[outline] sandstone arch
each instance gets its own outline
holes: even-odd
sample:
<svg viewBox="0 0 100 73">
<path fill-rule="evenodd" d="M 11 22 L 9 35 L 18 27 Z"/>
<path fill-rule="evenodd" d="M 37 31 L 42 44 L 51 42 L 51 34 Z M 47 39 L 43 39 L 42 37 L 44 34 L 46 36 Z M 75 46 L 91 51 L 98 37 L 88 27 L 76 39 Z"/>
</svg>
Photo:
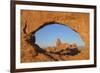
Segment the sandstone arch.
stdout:
<svg viewBox="0 0 100 73">
<path fill-rule="evenodd" d="M 29 34 L 33 32 L 34 32 L 34 33 L 42 27 L 46 25 L 48 24 L 46 23 L 53 23 L 51 22 L 56 23 L 58 23 L 66 25 L 71 28 L 75 31 L 80 34 L 81 38 L 83 39 L 85 43 L 85 47 L 87 47 L 84 49 L 89 49 L 89 43 L 90 45 L 89 41 L 90 43 L 89 36 L 89 14 L 87 13 L 80 13 L 66 12 L 61 12 L 47 11 L 38 11 L 26 10 L 22 10 L 21 13 L 21 27 L 22 25 L 21 29 L 22 33 L 21 31 L 22 37 L 21 36 L 22 40 L 22 44 L 26 42 L 24 40 L 26 39 L 22 38 L 26 36 L 25 35 L 23 32 L 23 28 L 25 27 L 26 20 L 27 22 L 27 27 L 26 31 L 28 35 Z M 24 48 L 23 46 L 22 48 Z"/>
<path fill-rule="evenodd" d="M 73 31 L 78 32 L 76 30 L 70 27 L 66 24 L 61 23 L 53 21 L 49 22 L 46 22 L 42 25 L 38 27 L 34 32 L 33 30 L 33 33 L 37 32 L 37 31 L 46 26 L 49 25 L 57 24 L 67 26 L 73 30 Z M 31 33 L 32 33 L 32 32 L 31 31 Z"/>
</svg>

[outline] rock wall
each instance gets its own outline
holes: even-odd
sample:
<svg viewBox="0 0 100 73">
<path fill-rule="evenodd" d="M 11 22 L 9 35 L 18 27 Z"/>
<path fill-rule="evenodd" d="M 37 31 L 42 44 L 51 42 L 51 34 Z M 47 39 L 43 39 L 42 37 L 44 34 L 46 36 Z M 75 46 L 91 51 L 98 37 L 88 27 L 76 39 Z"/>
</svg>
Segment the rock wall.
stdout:
<svg viewBox="0 0 100 73">
<path fill-rule="evenodd" d="M 87 13 L 77 13 L 73 12 L 75 13 L 71 12 L 61 12 L 45 11 L 38 11 L 26 10 L 22 10 L 21 13 L 21 37 L 22 49 L 25 48 L 25 44 L 24 46 L 25 42 L 27 45 L 27 42 L 26 42 L 24 37 L 32 32 L 36 31 L 37 30 L 42 26 L 48 25 L 44 23 L 51 23 L 51 22 L 63 24 L 69 27 L 79 34 L 80 34 L 81 38 L 83 39 L 85 43 L 85 47 L 87 47 L 84 49 L 88 50 L 87 54 L 89 57 L 89 43 L 90 45 L 89 41 L 90 43 L 89 36 L 89 14 Z M 25 34 L 23 30 L 27 25 L 27 27 L 25 31 Z"/>
</svg>

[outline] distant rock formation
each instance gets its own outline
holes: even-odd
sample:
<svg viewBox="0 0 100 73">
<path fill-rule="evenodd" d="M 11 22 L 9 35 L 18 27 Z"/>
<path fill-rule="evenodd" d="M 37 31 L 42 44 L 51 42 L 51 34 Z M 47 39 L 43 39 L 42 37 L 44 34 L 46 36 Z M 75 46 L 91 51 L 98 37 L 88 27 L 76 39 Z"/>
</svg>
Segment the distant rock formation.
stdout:
<svg viewBox="0 0 100 73">
<path fill-rule="evenodd" d="M 61 41 L 58 37 L 56 44 L 56 46 L 59 46 L 61 43 Z"/>
<path fill-rule="evenodd" d="M 78 54 L 79 53 L 81 52 L 78 50 L 78 48 L 77 44 L 73 43 L 75 44 L 72 44 L 62 43 L 60 39 L 58 37 L 56 44 L 56 46 L 55 47 L 51 47 L 45 48 L 46 51 L 54 54 L 65 55 L 69 55 L 73 56 Z"/>
<path fill-rule="evenodd" d="M 65 43 L 62 43 L 60 39 L 58 38 L 56 42 L 56 51 L 61 51 L 63 48 L 63 50 L 69 47 L 69 44 Z"/>
</svg>

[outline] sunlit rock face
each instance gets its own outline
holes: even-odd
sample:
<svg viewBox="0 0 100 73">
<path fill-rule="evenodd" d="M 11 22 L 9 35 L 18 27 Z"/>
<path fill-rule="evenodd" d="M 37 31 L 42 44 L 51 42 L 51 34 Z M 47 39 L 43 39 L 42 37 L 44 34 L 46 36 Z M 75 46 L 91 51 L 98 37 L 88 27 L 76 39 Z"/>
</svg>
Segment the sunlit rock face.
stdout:
<svg viewBox="0 0 100 73">
<path fill-rule="evenodd" d="M 30 49 L 31 51 L 32 46 L 28 43 L 27 43 L 26 39 L 29 38 L 30 34 L 33 32 L 35 32 L 40 29 L 41 25 L 42 26 L 48 25 L 44 23 L 56 22 L 54 23 L 60 23 L 70 27 L 72 29 L 76 32 L 80 34 L 81 38 L 84 40 L 85 44 L 85 51 L 81 52 L 83 53 L 82 55 L 77 58 L 78 57 L 69 58 L 70 60 L 73 59 L 71 60 L 78 59 L 89 59 L 89 44 L 90 46 L 89 34 L 90 30 L 89 32 L 89 14 L 87 13 L 80 13 L 64 12 L 58 12 L 42 11 L 36 11 L 26 10 L 22 10 L 21 13 L 21 52 L 23 55 L 21 56 L 22 62 L 26 62 L 29 61 L 27 62 L 33 61 L 32 53 L 29 51 Z M 49 60 L 46 57 L 47 56 L 41 55 L 45 57 L 45 61 L 46 60 Z M 38 57 L 35 57 L 35 59 L 38 59 L 35 61 L 39 61 L 37 60 L 41 58 Z M 24 31 L 22 30 L 26 27 L 26 30 Z M 26 50 L 27 48 L 29 50 L 28 51 Z M 27 27 L 25 26 L 27 25 Z M 34 49 L 33 51 L 35 51 Z M 85 55 L 84 53 L 85 52 Z"/>
</svg>

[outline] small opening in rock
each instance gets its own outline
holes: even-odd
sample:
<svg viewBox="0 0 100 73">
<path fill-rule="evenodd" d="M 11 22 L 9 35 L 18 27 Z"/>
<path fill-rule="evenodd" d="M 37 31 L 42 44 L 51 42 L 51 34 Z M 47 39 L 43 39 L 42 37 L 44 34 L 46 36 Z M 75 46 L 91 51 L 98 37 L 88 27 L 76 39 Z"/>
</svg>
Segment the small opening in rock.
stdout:
<svg viewBox="0 0 100 73">
<path fill-rule="evenodd" d="M 82 51 L 78 49 L 83 49 L 85 47 L 85 43 L 84 42 L 80 36 L 79 33 L 72 29 L 66 25 L 57 23 L 51 23 L 49 24 L 45 24 L 36 30 L 37 31 L 32 32 L 29 39 L 29 43 L 32 45 L 36 52 L 45 54 L 51 57 L 49 54 L 64 55 L 70 55 L 72 56 L 77 55 Z"/>
<path fill-rule="evenodd" d="M 69 27 L 61 24 L 49 24 L 51 25 L 47 25 L 38 30 L 35 34 L 36 42 L 35 43 L 39 45 L 41 48 L 56 47 L 61 44 L 71 44 L 69 45 L 74 44 L 75 46 L 75 44 L 79 47 L 77 48 L 81 48 L 85 46 L 85 44 L 83 40 L 81 39 L 80 35 Z"/>
</svg>

